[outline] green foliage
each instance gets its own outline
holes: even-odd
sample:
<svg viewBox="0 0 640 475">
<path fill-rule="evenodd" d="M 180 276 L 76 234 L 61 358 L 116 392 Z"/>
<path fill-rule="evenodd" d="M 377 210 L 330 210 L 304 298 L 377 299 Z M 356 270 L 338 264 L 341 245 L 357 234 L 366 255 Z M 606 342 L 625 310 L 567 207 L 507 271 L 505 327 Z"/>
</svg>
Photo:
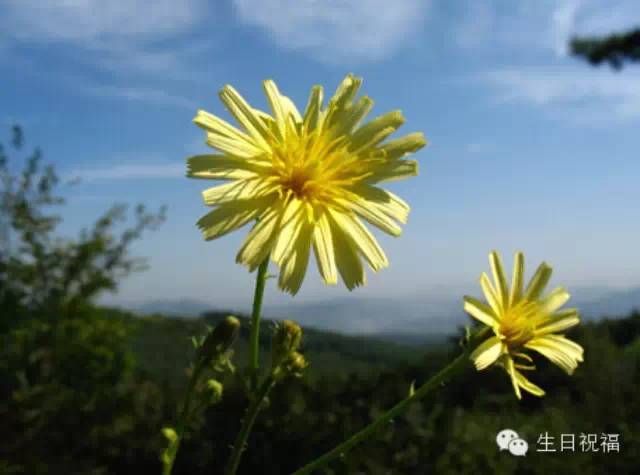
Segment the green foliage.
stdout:
<svg viewBox="0 0 640 475">
<path fill-rule="evenodd" d="M 8 150 L 19 156 L 25 144 L 22 129 L 14 126 L 9 147 L 0 145 L 0 388 L 0 418 L 3 422 L 3 442 L 0 446 L 0 468 L 3 473 L 108 473 L 130 462 L 134 468 L 140 459 L 155 460 L 160 446 L 146 435 L 155 430 L 167 409 L 160 389 L 155 383 L 137 378 L 133 354 L 127 346 L 134 324 L 130 319 L 101 318 L 90 302 L 102 292 L 115 290 L 120 279 L 131 272 L 141 269 L 144 262 L 129 255 L 129 245 L 147 229 L 153 229 L 163 221 L 164 211 L 149 213 L 140 204 L 134 211 L 134 225 L 116 234 L 114 229 L 125 218 L 125 206 L 115 205 L 75 239 L 64 239 L 55 233 L 62 218 L 51 210 L 65 201 L 55 192 L 59 181 L 52 165 L 42 166 L 42 153 L 37 149 L 26 157 L 21 173 L 13 173 L 18 164 L 9 160 Z"/>
<path fill-rule="evenodd" d="M 625 61 L 632 62 L 640 61 L 640 29 L 635 29 L 623 33 L 602 37 L 573 38 L 570 44 L 571 50 L 574 55 L 581 56 L 588 60 L 591 64 L 596 65 L 606 62 L 615 69 L 621 69 Z"/>
</svg>

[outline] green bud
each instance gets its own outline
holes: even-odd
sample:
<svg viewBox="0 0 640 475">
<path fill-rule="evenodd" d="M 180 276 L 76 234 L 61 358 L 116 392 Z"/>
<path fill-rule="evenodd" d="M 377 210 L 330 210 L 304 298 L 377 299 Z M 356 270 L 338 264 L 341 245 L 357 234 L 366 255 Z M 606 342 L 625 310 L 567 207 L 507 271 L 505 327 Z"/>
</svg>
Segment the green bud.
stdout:
<svg viewBox="0 0 640 475">
<path fill-rule="evenodd" d="M 218 381 L 214 379 L 207 380 L 205 389 L 208 399 L 209 403 L 213 405 L 218 403 L 222 400 L 223 392 L 223 385 Z"/>
<path fill-rule="evenodd" d="M 272 342 L 272 366 L 274 369 L 290 356 L 292 353 L 296 352 L 300 345 L 302 338 L 302 328 L 296 323 L 289 320 L 285 320 L 277 325 L 274 331 Z"/>
<path fill-rule="evenodd" d="M 287 376 L 301 377 L 303 370 L 309 365 L 305 358 L 301 353 L 295 351 L 290 353 L 282 363 L 274 369 L 273 376 L 276 380 L 280 380 Z"/>
<path fill-rule="evenodd" d="M 171 443 L 175 443 L 178 439 L 177 433 L 176 432 L 173 428 L 169 427 L 165 427 L 162 429 L 162 433 L 169 442 L 171 445 Z"/>
<path fill-rule="evenodd" d="M 199 357 L 203 363 L 207 364 L 225 354 L 229 348 L 233 345 L 238 336 L 240 328 L 240 322 L 236 317 L 228 316 L 223 320 L 208 334 L 199 350 Z"/>
</svg>

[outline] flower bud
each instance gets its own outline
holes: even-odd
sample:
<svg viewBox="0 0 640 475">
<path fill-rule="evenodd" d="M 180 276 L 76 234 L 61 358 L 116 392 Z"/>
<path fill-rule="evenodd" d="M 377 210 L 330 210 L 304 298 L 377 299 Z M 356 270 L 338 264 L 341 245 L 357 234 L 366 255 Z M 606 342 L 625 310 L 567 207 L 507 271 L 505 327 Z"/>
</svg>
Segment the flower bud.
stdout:
<svg viewBox="0 0 640 475">
<path fill-rule="evenodd" d="M 302 336 L 302 328 L 296 323 L 289 320 L 285 320 L 278 324 L 275 328 L 272 341 L 272 367 L 274 368 L 279 365 L 293 353 L 296 352 L 301 342 Z"/>
<path fill-rule="evenodd" d="M 302 372 L 308 365 L 308 363 L 302 354 L 298 352 L 293 352 L 290 356 L 287 361 L 287 368 L 291 374 L 297 376 L 301 376 Z"/>
<path fill-rule="evenodd" d="M 223 385 L 218 381 L 214 379 L 207 380 L 205 389 L 206 393 L 209 403 L 213 405 L 216 404 L 222 400 L 223 392 Z"/>
<path fill-rule="evenodd" d="M 235 317 L 231 316 L 227 316 L 208 334 L 199 350 L 199 357 L 204 364 L 211 362 L 224 354 L 234 343 L 238 336 L 240 328 L 240 321 Z"/>
</svg>

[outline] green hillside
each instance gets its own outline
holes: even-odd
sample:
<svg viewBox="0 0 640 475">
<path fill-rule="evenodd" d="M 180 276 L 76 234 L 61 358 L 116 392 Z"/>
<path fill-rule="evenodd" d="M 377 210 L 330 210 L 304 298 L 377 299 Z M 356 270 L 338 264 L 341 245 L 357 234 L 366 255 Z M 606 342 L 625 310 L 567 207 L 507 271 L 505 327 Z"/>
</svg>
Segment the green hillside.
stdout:
<svg viewBox="0 0 640 475">
<path fill-rule="evenodd" d="M 213 326 L 226 316 L 226 313 L 211 312 L 202 317 L 194 318 L 171 317 L 160 315 L 139 316 L 133 313 L 111 308 L 99 308 L 101 316 L 127 321 L 134 329 L 130 337 L 130 345 L 140 370 L 159 380 L 163 380 L 176 387 L 182 387 L 186 382 L 185 369 L 191 360 L 193 353 L 191 337 L 206 334 L 207 325 Z M 306 375 L 311 378 L 355 372 L 362 373 L 374 373 L 403 364 L 413 364 L 423 357 L 425 348 L 393 343 L 373 338 L 348 336 L 312 329 L 305 329 L 302 350 L 310 364 Z M 235 346 L 234 364 L 243 368 L 247 362 L 250 321 L 248 317 L 240 315 L 241 327 L 240 337 Z M 274 321 L 264 320 L 261 325 L 261 360 L 269 362 L 271 332 L 274 325 Z M 433 348 L 438 344 L 434 342 L 429 348 Z M 440 341 L 441 346 L 447 341 Z"/>
</svg>

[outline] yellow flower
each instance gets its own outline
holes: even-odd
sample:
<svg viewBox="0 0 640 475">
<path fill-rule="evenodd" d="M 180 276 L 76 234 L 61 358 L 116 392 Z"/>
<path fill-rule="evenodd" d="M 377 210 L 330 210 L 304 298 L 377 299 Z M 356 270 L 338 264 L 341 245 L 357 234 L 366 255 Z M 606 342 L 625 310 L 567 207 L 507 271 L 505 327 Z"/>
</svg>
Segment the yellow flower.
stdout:
<svg viewBox="0 0 640 475">
<path fill-rule="evenodd" d="M 521 398 L 521 389 L 538 396 L 546 394 L 541 388 L 527 380 L 519 370 L 533 370 L 532 359 L 524 350 L 534 350 L 547 358 L 569 374 L 573 373 L 579 362 L 583 362 L 583 347 L 557 333 L 563 331 L 579 323 L 579 314 L 577 309 L 571 308 L 559 310 L 570 298 L 569 293 L 562 287 L 557 288 L 545 296 L 542 295 L 552 273 L 552 268 L 545 263 L 540 265 L 527 287 L 523 291 L 524 257 L 519 251 L 515 257 L 511 288 L 509 289 L 499 253 L 494 251 L 490 255 L 490 261 L 495 283 L 495 287 L 486 273 L 481 274 L 480 283 L 488 305 L 472 297 L 464 296 L 464 309 L 470 315 L 491 328 L 495 335 L 488 339 L 472 352 L 471 357 L 478 370 L 482 370 L 495 363 L 502 366 L 510 376 L 517 397 Z"/>
<path fill-rule="evenodd" d="M 320 273 L 327 284 L 336 284 L 338 272 L 350 290 L 367 282 L 361 257 L 376 271 L 388 265 L 387 257 L 360 218 L 394 236 L 401 234 L 400 223 L 406 223 L 410 206 L 397 196 L 375 185 L 417 175 L 417 161 L 402 158 L 427 144 L 422 134 L 418 133 L 384 142 L 405 121 L 399 111 L 390 112 L 359 126 L 374 104 L 369 97 L 355 98 L 362 80 L 348 74 L 325 107 L 322 86 L 313 86 L 304 114 L 300 114 L 293 102 L 280 93 L 274 82 L 269 80 L 263 83 L 272 116 L 252 107 L 228 84 L 220 93 L 221 100 L 243 129 L 239 129 L 205 111 L 199 110 L 193 121 L 207 132 L 207 143 L 222 153 L 188 158 L 188 177 L 229 181 L 202 192 L 205 203 L 216 208 L 199 220 L 198 224 L 207 240 L 218 238 L 252 221 L 257 220 L 240 249 L 235 260 L 253 271 L 269 256 L 280 268 L 279 287 L 293 294 L 298 291 L 305 275 L 312 246 Z"/>
</svg>

